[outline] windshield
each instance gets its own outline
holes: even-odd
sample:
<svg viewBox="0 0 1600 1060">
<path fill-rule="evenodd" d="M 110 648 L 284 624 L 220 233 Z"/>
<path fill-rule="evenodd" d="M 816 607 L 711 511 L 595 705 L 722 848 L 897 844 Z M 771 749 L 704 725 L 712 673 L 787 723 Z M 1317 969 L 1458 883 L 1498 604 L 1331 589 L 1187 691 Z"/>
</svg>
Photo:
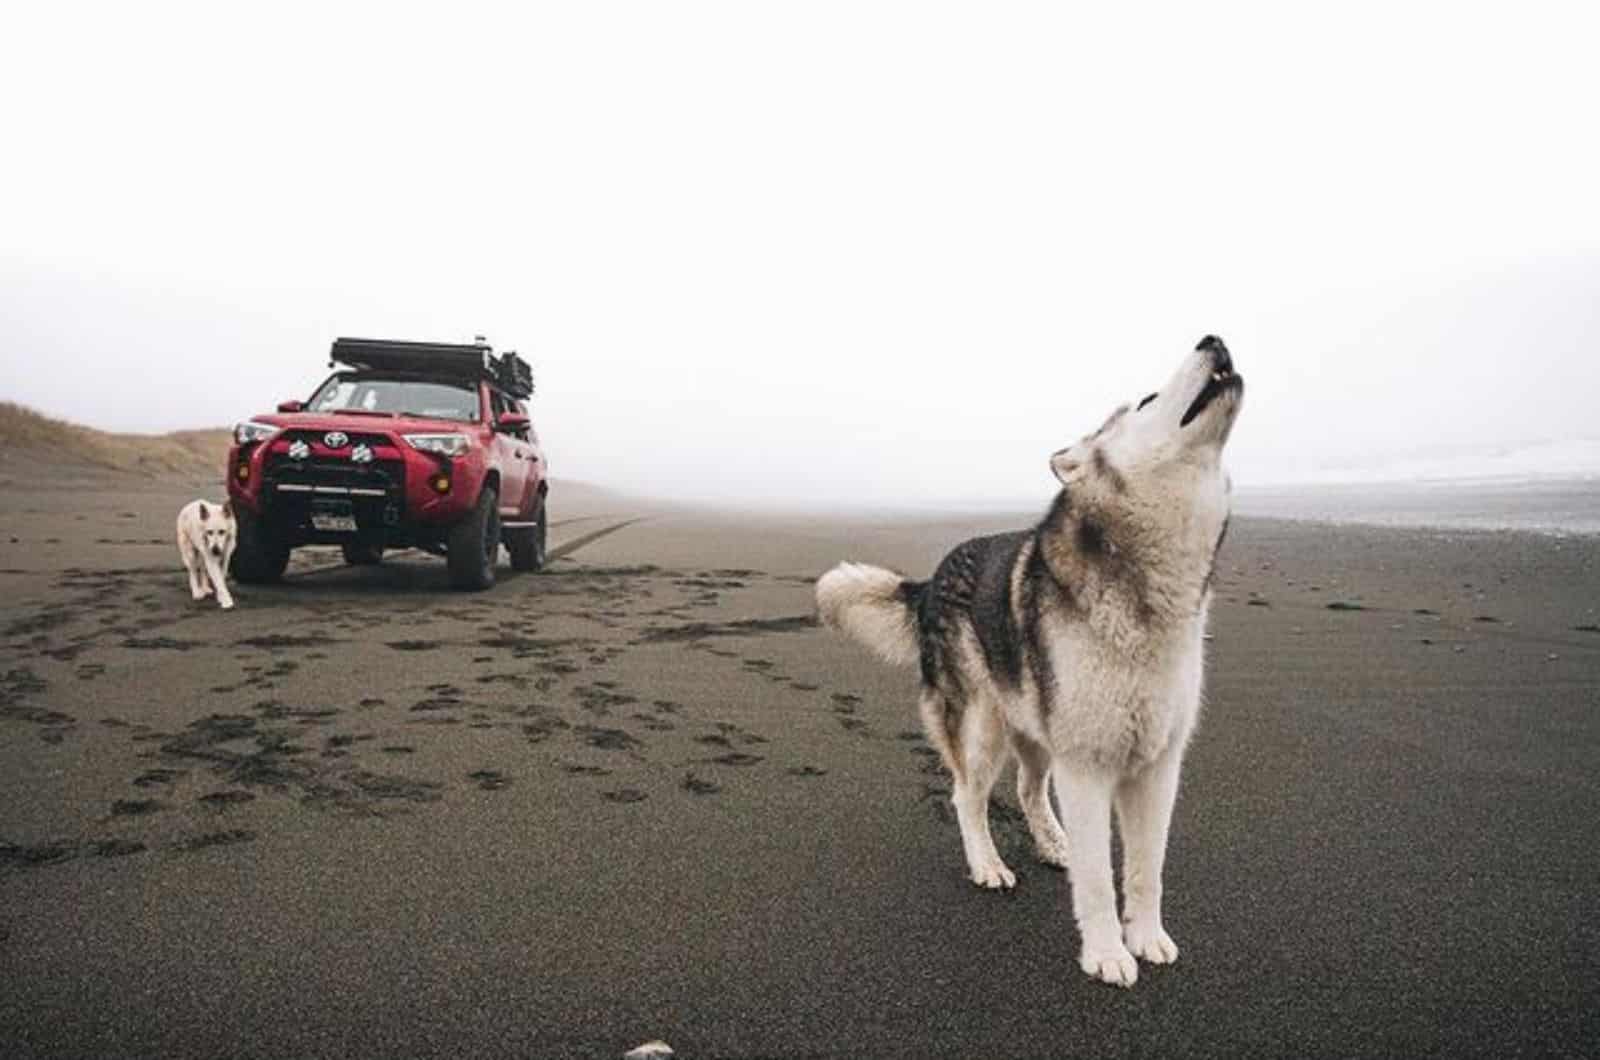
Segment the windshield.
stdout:
<svg viewBox="0 0 1600 1060">
<path fill-rule="evenodd" d="M 311 398 L 307 409 L 317 412 L 357 411 L 406 415 L 462 422 L 477 422 L 479 418 L 479 401 L 476 387 L 472 384 L 365 376 L 336 375 L 328 380 Z"/>
</svg>

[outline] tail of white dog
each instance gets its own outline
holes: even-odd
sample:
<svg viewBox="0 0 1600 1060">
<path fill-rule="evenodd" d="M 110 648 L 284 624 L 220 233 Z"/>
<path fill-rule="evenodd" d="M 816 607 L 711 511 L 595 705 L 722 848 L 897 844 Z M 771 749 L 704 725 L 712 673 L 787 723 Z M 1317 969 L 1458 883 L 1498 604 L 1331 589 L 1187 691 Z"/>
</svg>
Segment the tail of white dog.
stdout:
<svg viewBox="0 0 1600 1060">
<path fill-rule="evenodd" d="M 824 625 L 842 631 L 891 663 L 908 664 L 919 659 L 919 646 L 916 607 L 923 584 L 908 581 L 893 571 L 871 565 L 847 562 L 837 566 L 823 575 L 817 582 L 816 592 L 819 614 Z"/>
</svg>

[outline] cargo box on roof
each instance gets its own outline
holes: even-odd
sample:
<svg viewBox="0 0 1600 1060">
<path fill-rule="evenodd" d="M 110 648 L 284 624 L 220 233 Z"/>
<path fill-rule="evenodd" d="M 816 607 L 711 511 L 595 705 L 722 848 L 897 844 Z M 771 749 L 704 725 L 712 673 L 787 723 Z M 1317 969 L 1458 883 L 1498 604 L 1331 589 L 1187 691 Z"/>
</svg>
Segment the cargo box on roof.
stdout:
<svg viewBox="0 0 1600 1060">
<path fill-rule="evenodd" d="M 488 379 L 515 398 L 526 399 L 534 392 L 531 367 L 514 352 L 496 356 L 487 343 L 452 344 L 340 337 L 332 344 L 330 364 L 342 364 L 357 370 L 395 371 L 460 379 Z"/>
</svg>

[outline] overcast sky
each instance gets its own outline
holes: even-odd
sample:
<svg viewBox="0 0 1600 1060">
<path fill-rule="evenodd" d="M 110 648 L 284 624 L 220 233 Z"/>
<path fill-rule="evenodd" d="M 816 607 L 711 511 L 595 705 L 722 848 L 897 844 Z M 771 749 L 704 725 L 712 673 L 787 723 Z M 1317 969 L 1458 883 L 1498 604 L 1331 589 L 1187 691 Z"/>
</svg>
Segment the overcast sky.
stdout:
<svg viewBox="0 0 1600 1060">
<path fill-rule="evenodd" d="M 541 388 L 533 409 L 555 472 L 639 491 L 818 502 L 971 502 L 1048 494 L 1047 454 L 1158 384 L 1204 333 L 1224 335 L 1250 388 L 1230 455 L 1239 481 L 1272 481 L 1327 467 L 1503 443 L 1600 437 L 1600 140 L 1594 132 L 1600 95 L 1600 7 L 1590 4 L 1082 5 L 856 3 L 402 5 L 24 4 L 8 8 L 0 43 L 4 162 L 0 169 L 0 396 L 102 428 L 136 430 L 227 424 L 312 390 L 335 334 L 465 341 L 478 332 L 530 356 Z"/>
</svg>

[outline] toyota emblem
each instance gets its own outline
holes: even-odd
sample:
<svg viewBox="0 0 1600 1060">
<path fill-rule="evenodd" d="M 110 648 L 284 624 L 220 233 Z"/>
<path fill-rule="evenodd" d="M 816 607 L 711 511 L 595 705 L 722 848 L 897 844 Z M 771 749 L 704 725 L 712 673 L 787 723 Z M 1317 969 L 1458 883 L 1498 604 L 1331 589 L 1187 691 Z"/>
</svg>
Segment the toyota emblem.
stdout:
<svg viewBox="0 0 1600 1060">
<path fill-rule="evenodd" d="M 341 431 L 332 431 L 324 435 L 323 442 L 328 448 L 335 449 L 342 448 L 349 443 L 349 438 L 347 434 Z"/>
</svg>

